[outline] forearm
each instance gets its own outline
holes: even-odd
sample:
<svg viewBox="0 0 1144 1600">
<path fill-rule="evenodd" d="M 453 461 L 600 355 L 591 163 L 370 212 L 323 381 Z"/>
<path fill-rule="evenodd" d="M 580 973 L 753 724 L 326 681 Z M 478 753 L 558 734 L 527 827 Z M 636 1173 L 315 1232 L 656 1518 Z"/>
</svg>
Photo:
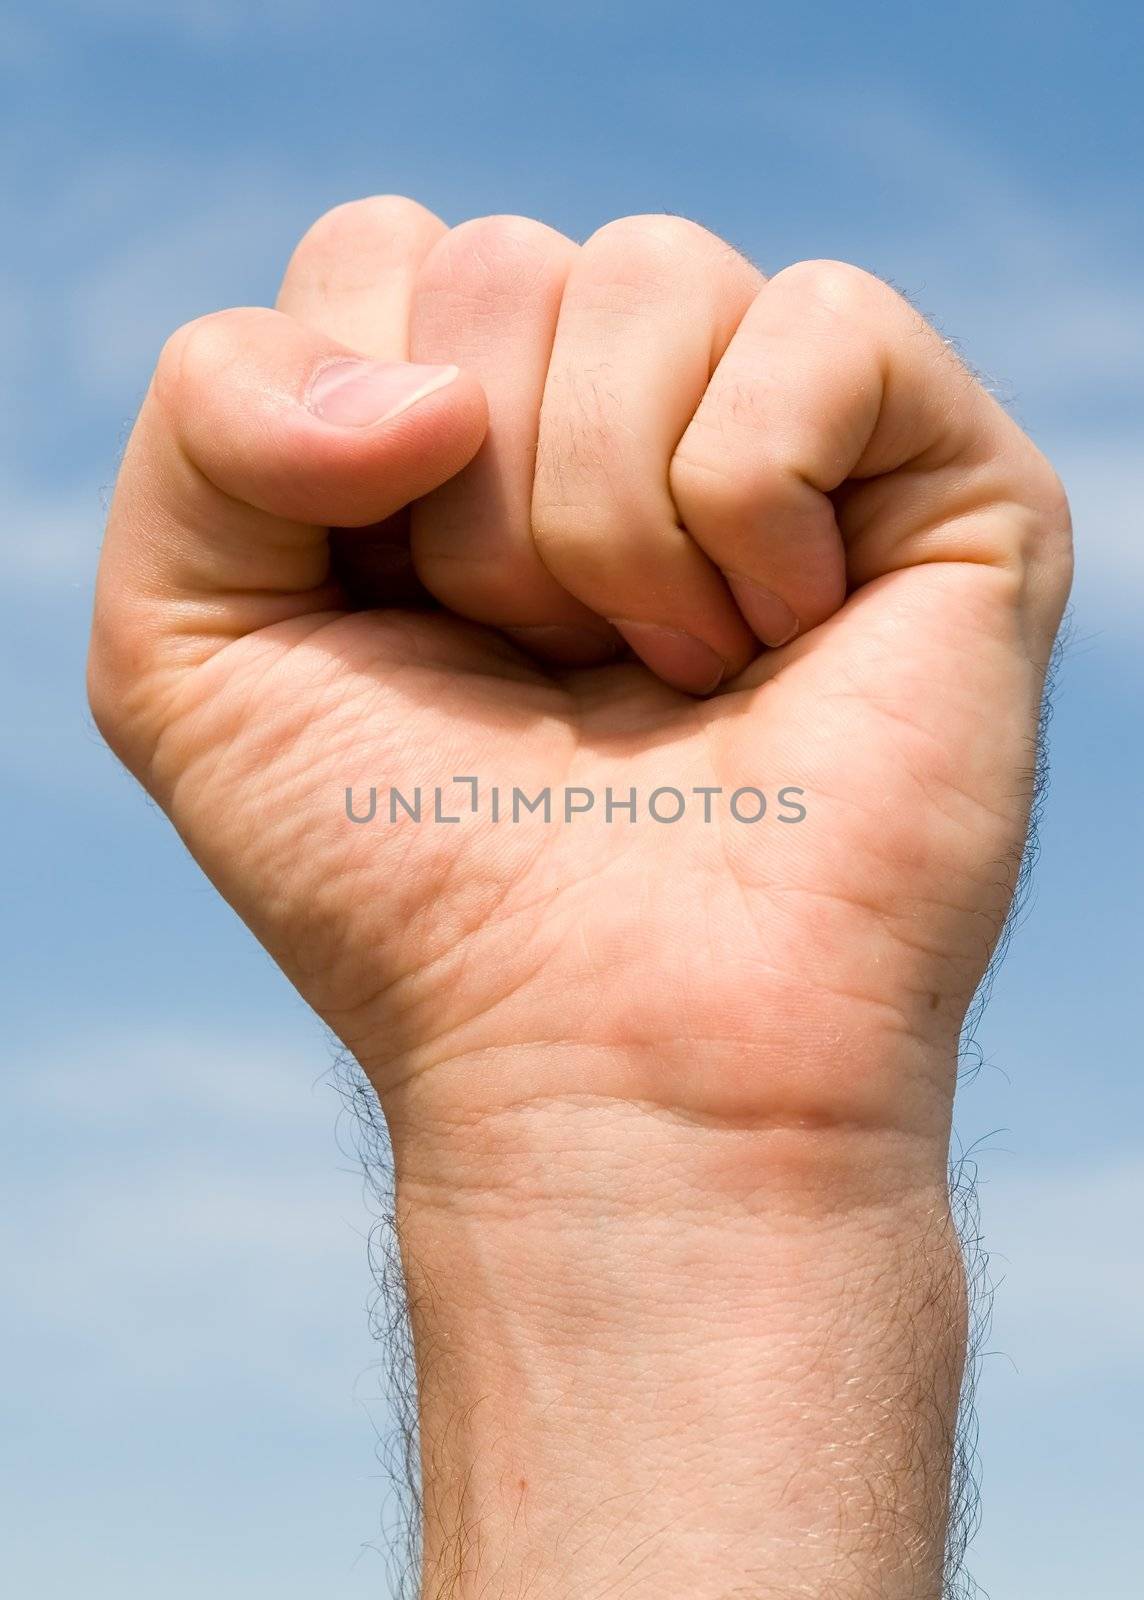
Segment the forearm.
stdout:
<svg viewBox="0 0 1144 1600">
<path fill-rule="evenodd" d="M 940 1592 L 952 1448 L 965 1339 L 965 1296 L 960 1254 L 949 1218 L 944 1151 L 932 1136 L 835 1126 L 705 1124 L 637 1104 L 570 1099 L 504 1111 L 463 1129 L 398 1127 L 399 1217 L 418 1359 L 423 1479 L 425 1596 L 655 1596 L 930 1600 Z"/>
</svg>

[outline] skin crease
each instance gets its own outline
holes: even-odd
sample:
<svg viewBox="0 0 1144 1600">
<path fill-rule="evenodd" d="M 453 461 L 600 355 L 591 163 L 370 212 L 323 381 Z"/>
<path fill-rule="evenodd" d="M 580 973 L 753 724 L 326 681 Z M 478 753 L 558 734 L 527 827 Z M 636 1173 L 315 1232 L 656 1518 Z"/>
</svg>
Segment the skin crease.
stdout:
<svg viewBox="0 0 1144 1600">
<path fill-rule="evenodd" d="M 212 880 L 372 1077 L 393 1133 L 424 1390 L 426 1585 L 536 1582 L 543 1593 L 595 1593 L 609 1566 L 555 1578 L 540 1555 L 571 1505 L 591 1516 L 591 1472 L 535 1508 L 524 1558 L 505 1507 L 557 1469 L 525 1419 L 517 1444 L 449 1423 L 486 1393 L 545 1394 L 571 1439 L 586 1427 L 569 1386 L 593 1384 L 562 1336 L 600 1271 L 599 1215 L 631 1214 L 624 1284 L 643 1272 L 648 1294 L 590 1301 L 600 1383 L 617 1418 L 643 1382 L 632 1352 L 656 1350 L 670 1391 L 720 1410 L 723 1441 L 736 1440 L 744 1394 L 715 1399 L 668 1330 L 667 1301 L 700 1306 L 715 1262 L 731 1366 L 770 1391 L 792 1345 L 822 1327 L 855 1260 L 854 1318 L 830 1370 L 830 1404 L 803 1373 L 791 1390 L 880 1506 L 896 1455 L 925 1458 L 897 1492 L 912 1532 L 858 1537 L 843 1560 L 839 1484 L 774 1501 L 765 1593 L 935 1594 L 961 1342 L 956 1253 L 947 1237 L 943 1186 L 959 1027 L 1008 911 L 1026 831 L 1039 700 L 1071 573 L 1067 504 L 1051 468 L 910 308 L 875 279 L 834 263 L 801 263 L 769 282 L 707 231 L 674 218 L 625 218 L 578 247 L 537 223 L 496 217 L 450 230 L 413 202 L 381 199 L 329 213 L 299 246 L 276 311 L 234 311 L 181 330 L 165 352 L 124 462 L 101 567 L 91 657 L 91 704 L 108 741 L 159 800 Z M 802 823 L 681 822 L 427 826 L 347 823 L 344 790 L 454 788 L 457 773 L 521 789 L 713 787 L 805 790 Z M 462 371 L 391 422 L 349 429 L 322 423 L 304 405 L 315 372 L 351 353 L 379 361 L 454 362 Z M 907 1325 L 925 1441 L 838 1419 L 837 1395 L 863 1387 Z M 698 1516 L 695 1493 L 658 1520 L 692 1532 L 647 1582 L 702 1595 L 712 1560 L 746 1535 Z M 755 634 L 744 577 L 798 618 L 794 640 L 767 650 Z M 632 1411 L 623 1491 L 642 1504 L 645 1412 Z M 827 1229 L 810 1267 L 767 1211 Z M 746 1227 L 769 1288 L 725 1274 Z M 709 657 L 723 678 L 700 698 L 678 685 Z M 696 1249 L 673 1256 L 663 1219 L 696 1228 Z M 770 1446 L 813 1456 L 814 1425 L 799 1444 L 774 1427 Z M 393 602 L 425 589 L 449 610 L 410 610 Z M 907 1271 L 920 1239 L 939 1239 L 925 1273 Z M 513 1325 L 501 1302 L 536 1303 L 544 1308 Z M 566 1239 L 563 1273 L 553 1270 L 553 1227 Z M 440 1279 L 463 1316 L 437 1306 Z"/>
</svg>

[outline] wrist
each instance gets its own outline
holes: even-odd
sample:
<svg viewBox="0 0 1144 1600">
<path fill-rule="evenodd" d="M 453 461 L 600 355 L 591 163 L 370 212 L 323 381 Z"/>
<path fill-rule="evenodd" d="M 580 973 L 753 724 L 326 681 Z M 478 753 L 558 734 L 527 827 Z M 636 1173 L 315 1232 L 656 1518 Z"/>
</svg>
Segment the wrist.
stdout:
<svg viewBox="0 0 1144 1600">
<path fill-rule="evenodd" d="M 893 1128 L 744 1121 L 736 1125 L 582 1094 L 455 1119 L 394 1117 L 399 1219 L 420 1374 L 426 1592 L 512 1594 L 527 1578 L 539 1596 L 595 1593 L 631 1569 L 630 1594 L 722 1595 L 738 1584 L 766 1597 L 821 1591 L 917 1600 L 939 1592 L 952 1437 L 964 1347 L 965 1304 L 960 1255 L 949 1219 L 943 1139 Z"/>
</svg>

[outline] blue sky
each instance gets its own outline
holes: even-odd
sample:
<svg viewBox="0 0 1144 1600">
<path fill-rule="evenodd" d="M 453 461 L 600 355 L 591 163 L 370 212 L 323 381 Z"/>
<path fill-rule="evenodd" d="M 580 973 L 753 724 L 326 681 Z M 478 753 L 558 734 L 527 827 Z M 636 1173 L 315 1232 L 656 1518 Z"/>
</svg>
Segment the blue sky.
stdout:
<svg viewBox="0 0 1144 1600">
<path fill-rule="evenodd" d="M 32 1597 L 337 1600 L 386 1595 L 383 1563 L 370 1551 L 384 1490 L 372 1453 L 379 1392 L 363 1309 L 369 1293 L 360 1180 L 338 1148 L 322 1031 L 187 859 L 164 821 L 102 750 L 82 704 L 83 637 L 104 495 L 159 344 L 180 321 L 223 304 L 268 302 L 293 240 L 328 205 L 373 191 L 409 192 L 453 221 L 494 210 L 532 213 L 578 237 L 614 215 L 662 208 L 695 216 L 772 269 L 805 255 L 845 256 L 891 278 L 959 342 L 1056 462 L 1072 492 L 1080 553 L 1073 640 L 1061 673 L 1053 732 L 1054 771 L 1034 897 L 979 1033 L 986 1064 L 958 1101 L 959 1137 L 980 1148 L 981 1203 L 999 1296 L 981 1387 L 984 1519 L 970 1567 L 994 1600 L 1126 1600 L 1140 1592 L 1135 1519 L 1141 1493 L 1144 1154 L 1139 1021 L 1144 405 L 1143 13 L 1117 5 L 885 6 L 637 3 L 507 4 L 104 0 L 16 3 L 0 35 L 1 190 L 0 341 L 11 404 L 0 419 L 0 480 L 8 516 L 0 560 L 5 721 L 0 833 L 4 840 L 6 1068 L 0 1088 L 0 1237 L 8 1313 L 0 1326 L 0 1563 L 13 1594 Z"/>
</svg>

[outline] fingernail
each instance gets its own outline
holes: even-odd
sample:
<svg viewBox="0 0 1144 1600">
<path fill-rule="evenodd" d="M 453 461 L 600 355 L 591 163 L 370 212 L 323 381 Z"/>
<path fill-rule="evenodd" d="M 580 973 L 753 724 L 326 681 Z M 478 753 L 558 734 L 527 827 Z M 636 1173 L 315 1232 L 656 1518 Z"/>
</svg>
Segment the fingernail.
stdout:
<svg viewBox="0 0 1144 1600">
<path fill-rule="evenodd" d="M 799 630 L 799 622 L 791 608 L 773 592 L 747 579 L 727 574 L 726 580 L 738 607 L 744 618 L 758 638 L 769 647 L 776 648 L 792 640 Z"/>
<path fill-rule="evenodd" d="M 614 658 L 618 652 L 618 641 L 587 629 L 565 625 L 527 625 L 508 627 L 502 631 L 531 652 L 539 654 L 559 664 L 570 666 L 599 665 Z"/>
<path fill-rule="evenodd" d="M 308 408 L 324 422 L 343 427 L 371 427 L 391 419 L 455 379 L 459 370 L 455 365 L 443 366 L 402 363 L 376 363 L 351 359 L 334 362 L 322 369 L 312 383 L 307 399 Z"/>
<path fill-rule="evenodd" d="M 674 687 L 692 694 L 708 694 L 719 685 L 725 675 L 725 663 L 710 647 L 687 632 L 646 623 L 608 619 L 636 653 L 653 672 Z"/>
</svg>

